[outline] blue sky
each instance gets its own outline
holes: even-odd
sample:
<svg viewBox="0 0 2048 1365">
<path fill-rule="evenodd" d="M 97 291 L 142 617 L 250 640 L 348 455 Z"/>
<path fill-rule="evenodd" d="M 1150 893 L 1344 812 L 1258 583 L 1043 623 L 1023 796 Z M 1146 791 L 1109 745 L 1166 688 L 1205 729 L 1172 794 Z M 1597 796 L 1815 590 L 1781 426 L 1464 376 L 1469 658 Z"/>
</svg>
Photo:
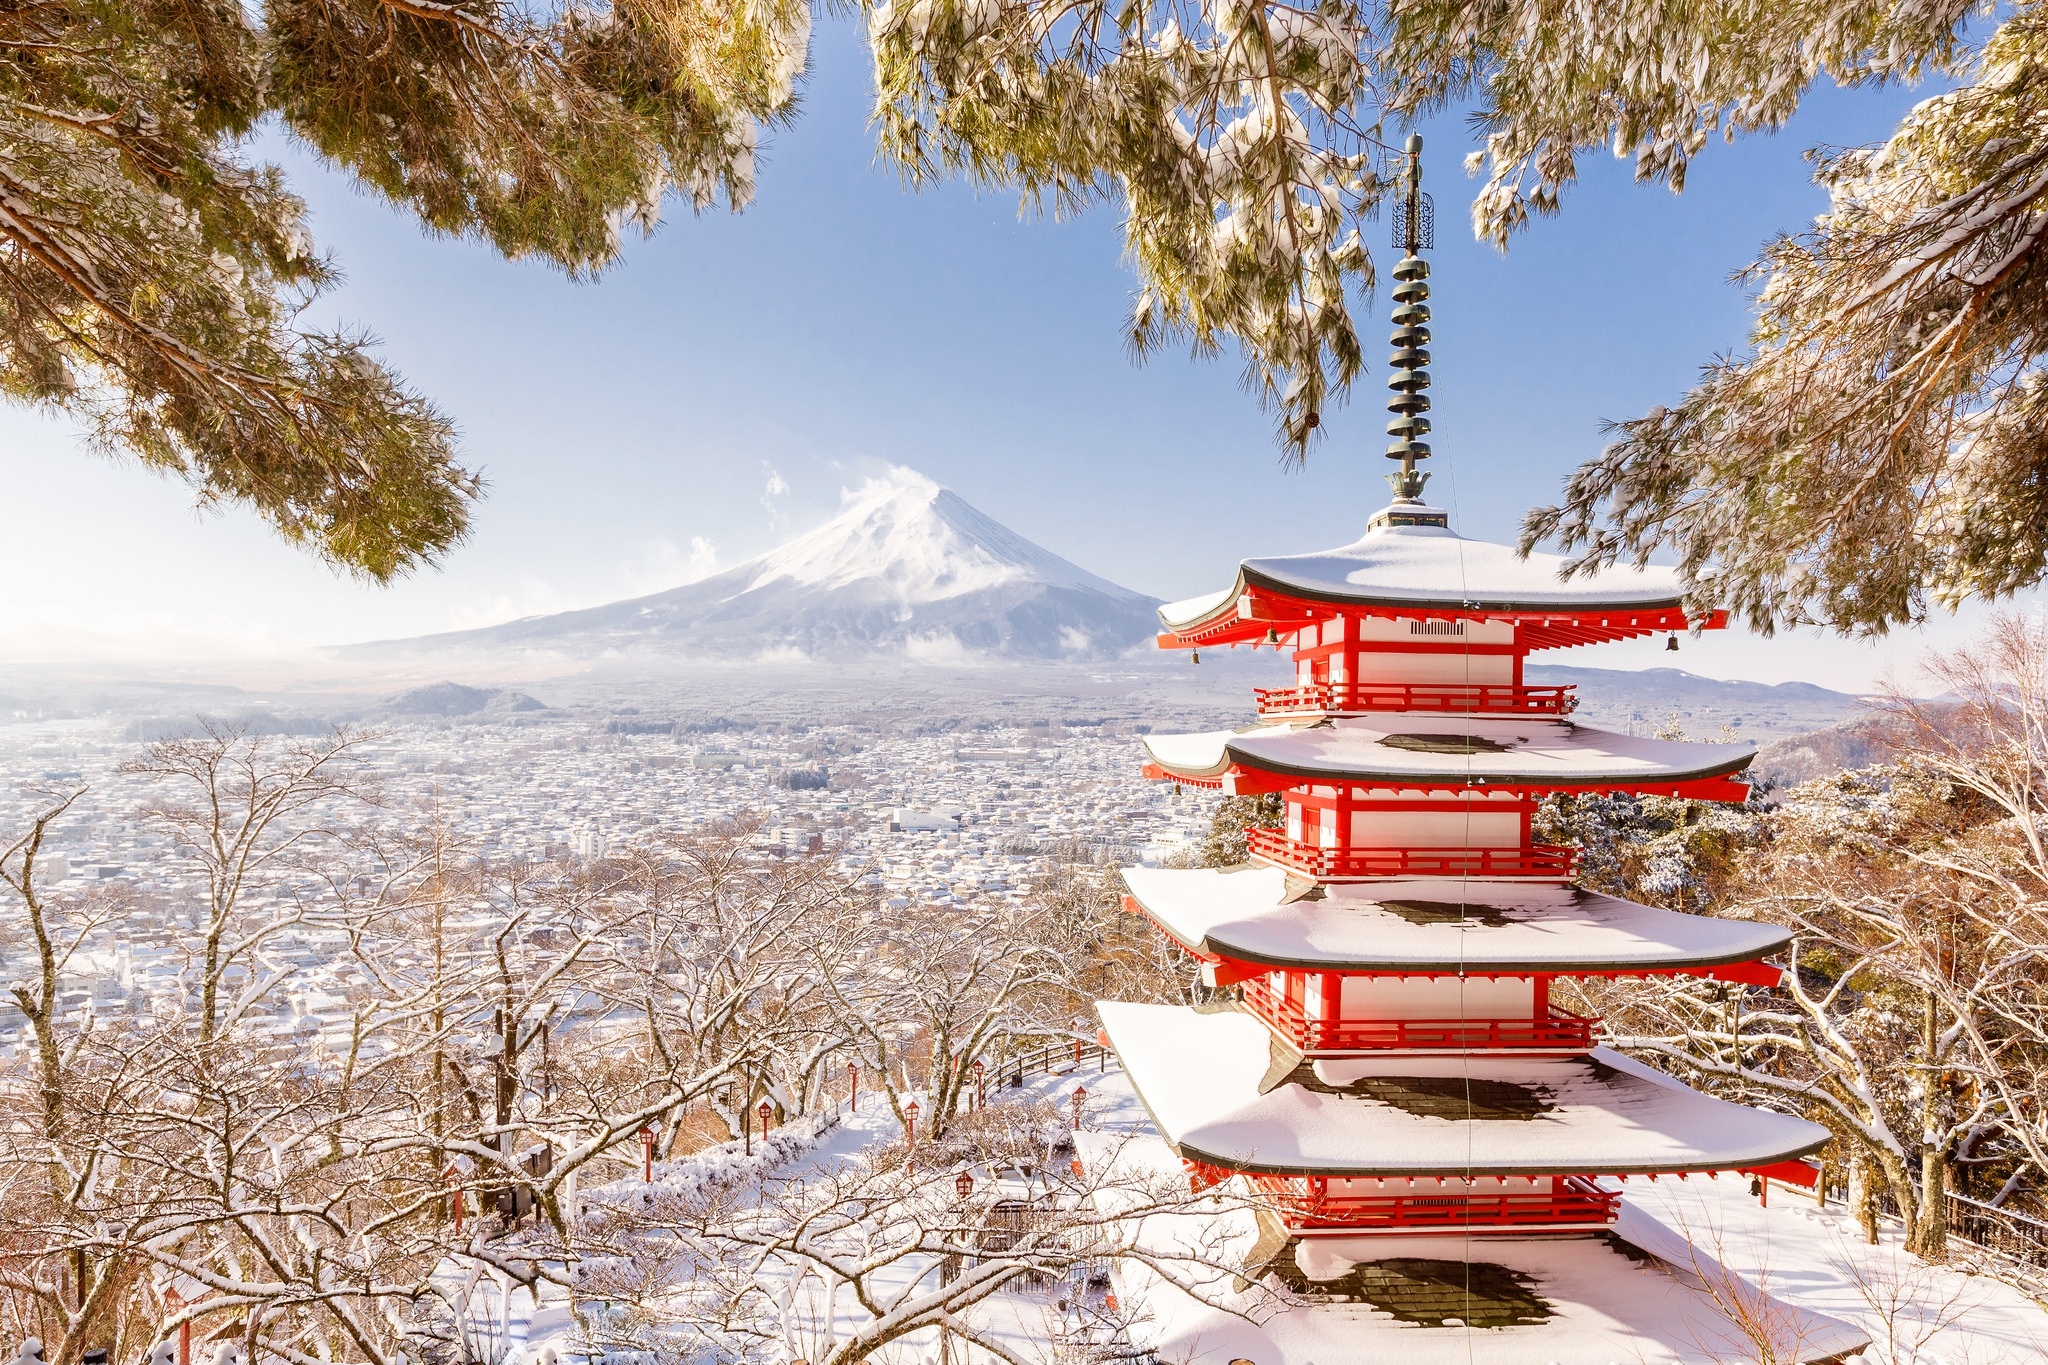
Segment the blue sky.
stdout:
<svg viewBox="0 0 2048 1365">
<path fill-rule="evenodd" d="M 378 332 L 391 362 L 459 419 L 467 458 L 491 479 L 473 539 L 439 568 L 385 590 L 356 585 L 282 545 L 244 514 L 198 516 L 181 487 L 85 454 L 64 425 L 0 409 L 0 474 L 35 515 L 13 518 L 0 569 L 17 586 L 0 612 L 13 658 L 261 655 L 304 645 L 443 630 L 654 591 L 755 554 L 828 516 L 843 489 L 890 463 L 918 468 L 1025 535 L 1107 577 L 1170 599 L 1215 587 L 1242 555 L 1311 549 L 1351 539 L 1385 496 L 1380 380 L 1325 422 L 1330 435 L 1302 472 L 1281 469 L 1266 418 L 1239 388 L 1237 362 L 1163 355 L 1133 366 L 1121 333 L 1132 290 L 1113 209 L 1065 222 L 1019 217 L 1013 200 L 954 186 L 914 195 L 872 157 L 865 50 L 844 19 L 820 24 L 802 118 L 766 144 L 755 205 L 739 216 L 681 211 L 594 285 L 436 238 L 279 141 L 274 148 L 312 205 L 314 233 L 348 275 L 324 311 Z M 1747 302 L 1728 279 L 1772 232 L 1800 227 L 1822 204 L 1801 154 L 1809 145 L 1881 139 L 1915 93 L 1823 90 L 1787 133 L 1707 150 L 1682 196 L 1632 182 L 1624 165 L 1594 153 L 1561 218 L 1540 223 L 1502 257 L 1469 236 L 1468 132 L 1453 118 L 1425 127 L 1427 182 L 1436 197 L 1433 496 L 1466 534 L 1510 540 L 1521 515 L 1600 444 L 1599 424 L 1678 396 L 1705 360 L 1742 345 Z M 1558 660 L 1624 667 L 1677 663 L 1701 673 L 1857 687 L 1926 646 L 1910 636 L 1875 649 L 1822 639 L 1745 640 L 1730 632 L 1671 656 L 1639 644 Z M 1975 619 L 1932 631 L 1937 642 L 1961 637 Z M 1387 300 L 1380 298 L 1370 327 L 1376 356 Z"/>
</svg>

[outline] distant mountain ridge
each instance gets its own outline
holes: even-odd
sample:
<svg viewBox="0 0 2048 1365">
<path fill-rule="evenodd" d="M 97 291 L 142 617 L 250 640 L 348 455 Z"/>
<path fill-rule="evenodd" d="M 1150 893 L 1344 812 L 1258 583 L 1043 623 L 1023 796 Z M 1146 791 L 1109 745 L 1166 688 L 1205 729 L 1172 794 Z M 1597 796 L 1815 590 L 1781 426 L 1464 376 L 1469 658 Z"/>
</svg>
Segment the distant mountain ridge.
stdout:
<svg viewBox="0 0 2048 1365">
<path fill-rule="evenodd" d="M 976 655 L 1037 659 L 1114 657 L 1156 632 L 1155 599 L 1112 583 L 1035 544 L 924 476 L 900 471 L 850 494 L 843 510 L 822 527 L 730 570 L 664 592 L 580 610 L 533 617 L 475 630 L 349 647 L 346 654 L 424 653 L 444 650 L 578 654 L 667 653 L 693 657 L 808 656 L 881 651 L 934 662 L 965 661 Z"/>
<path fill-rule="evenodd" d="M 508 689 L 487 689 L 445 681 L 409 689 L 383 699 L 372 708 L 380 715 L 399 717 L 424 716 L 459 717 L 488 712 L 499 714 L 547 711 L 546 704 L 522 692 Z"/>
<path fill-rule="evenodd" d="M 1648 733 L 1675 717 L 1690 739 L 1711 739 L 1725 723 L 1742 738 L 1764 740 L 1804 733 L 1836 724 L 1852 716 L 1861 706 L 1859 697 L 1802 682 L 1775 684 L 1707 678 L 1674 668 L 1620 670 L 1531 662 L 1526 669 L 1526 681 L 1534 685 L 1573 685 L 1580 704 L 1574 719 L 1609 729 Z"/>
</svg>

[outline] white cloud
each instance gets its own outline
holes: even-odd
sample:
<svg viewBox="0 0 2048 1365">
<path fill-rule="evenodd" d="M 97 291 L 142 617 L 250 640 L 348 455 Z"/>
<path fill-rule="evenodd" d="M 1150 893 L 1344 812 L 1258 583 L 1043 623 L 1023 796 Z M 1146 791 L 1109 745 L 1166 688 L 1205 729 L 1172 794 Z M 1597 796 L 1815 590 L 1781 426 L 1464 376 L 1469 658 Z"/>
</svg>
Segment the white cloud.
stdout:
<svg viewBox="0 0 2048 1365">
<path fill-rule="evenodd" d="M 693 579 L 708 576 L 717 570 L 719 557 L 716 545 L 705 536 L 692 536 L 688 565 Z"/>
<path fill-rule="evenodd" d="M 767 478 L 761 498 L 762 505 L 772 512 L 777 511 L 776 500 L 790 494 L 790 486 L 773 464 L 764 461 L 763 466 L 767 473 Z"/>
<path fill-rule="evenodd" d="M 949 632 L 908 637 L 904 643 L 904 653 L 911 661 L 926 665 L 961 666 L 977 663 L 981 661 L 957 636 Z"/>
<path fill-rule="evenodd" d="M 881 472 L 867 475 L 858 486 L 841 485 L 840 496 L 842 507 L 873 501 L 882 501 L 907 488 L 934 484 L 929 477 L 914 469 L 902 465 L 881 462 Z"/>
<path fill-rule="evenodd" d="M 445 629 L 456 631 L 476 629 L 534 616 L 546 615 L 590 605 L 548 583 L 530 579 L 516 591 L 499 593 L 468 603 L 456 603 L 449 610 Z"/>
<path fill-rule="evenodd" d="M 615 597 L 637 596 L 696 581 L 714 574 L 720 566 L 720 553 L 714 541 L 703 535 L 693 535 L 686 551 L 672 541 L 664 539 L 652 542 L 644 553 L 628 565 L 619 576 L 620 585 Z"/>
</svg>

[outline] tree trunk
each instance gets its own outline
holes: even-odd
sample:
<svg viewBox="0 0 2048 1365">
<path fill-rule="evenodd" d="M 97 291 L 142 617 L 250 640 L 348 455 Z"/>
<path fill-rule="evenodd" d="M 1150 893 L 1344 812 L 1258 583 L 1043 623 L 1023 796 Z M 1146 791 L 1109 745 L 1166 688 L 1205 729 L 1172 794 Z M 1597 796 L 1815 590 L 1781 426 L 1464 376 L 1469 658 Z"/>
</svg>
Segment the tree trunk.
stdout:
<svg viewBox="0 0 2048 1365">
<path fill-rule="evenodd" d="M 1907 1249 L 1927 1261 L 1940 1262 L 1946 1259 L 1945 1163 L 1939 1151 L 1924 1148 L 1921 1153 L 1920 1188 L 1914 1217 L 1908 1229 Z"/>
<path fill-rule="evenodd" d="M 1871 1177 L 1871 1167 L 1867 1156 L 1860 1148 L 1852 1151 L 1848 1179 L 1848 1201 L 1852 1215 L 1861 1226 L 1867 1243 L 1875 1246 L 1879 1240 L 1876 1194 Z"/>
<path fill-rule="evenodd" d="M 1924 996 L 1921 1049 L 1930 1068 L 1925 1075 L 1923 1099 L 1923 1137 L 1920 1147 L 1919 1189 L 1915 1207 L 1907 1224 L 1907 1249 L 1927 1261 L 1938 1262 L 1946 1260 L 1945 1164 L 1943 1152 L 1936 1147 L 1934 1137 L 1940 1110 L 1943 1073 L 1932 1069 L 1939 1047 L 1939 1016 L 1937 999 L 1931 991 Z"/>
</svg>

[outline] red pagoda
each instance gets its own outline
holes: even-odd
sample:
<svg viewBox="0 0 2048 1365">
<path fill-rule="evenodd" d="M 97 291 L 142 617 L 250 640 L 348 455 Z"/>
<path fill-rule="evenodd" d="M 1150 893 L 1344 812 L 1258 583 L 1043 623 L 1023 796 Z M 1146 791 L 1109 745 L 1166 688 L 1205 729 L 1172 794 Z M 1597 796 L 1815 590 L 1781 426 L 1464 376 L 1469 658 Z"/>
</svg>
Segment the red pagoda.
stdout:
<svg viewBox="0 0 2048 1365">
<path fill-rule="evenodd" d="M 1558 560 L 1461 538 L 1422 496 L 1428 452 L 1428 282 L 1416 139 L 1410 142 L 1409 192 L 1398 225 L 1409 251 L 1394 269 L 1393 498 L 1355 543 L 1321 553 L 1246 560 L 1227 590 L 1161 608 L 1164 649 L 1266 645 L 1293 652 L 1294 685 L 1256 691 L 1257 722 L 1236 731 L 1149 737 L 1147 775 L 1226 794 L 1279 793 L 1283 822 L 1248 831 L 1249 863 L 1228 869 L 1128 870 L 1126 903 L 1200 961 L 1213 1003 L 1201 1009 L 1102 1002 L 1104 1032 L 1163 1138 L 1200 1188 L 1236 1179 L 1265 1208 L 1256 1255 L 1311 1302 L 1367 1303 L 1404 1324 L 1530 1329 L 1537 1302 L 1560 1265 L 1637 1269 L 1652 1252 L 1616 1240 L 1621 1179 L 1735 1171 L 1811 1184 L 1804 1161 L 1828 1133 L 1804 1119 L 1716 1100 L 1599 1043 L 1599 1023 L 1552 1002 L 1560 979 L 1683 974 L 1752 986 L 1776 985 L 1787 929 L 1676 913 L 1574 888 L 1572 850 L 1535 842 L 1531 817 L 1548 793 L 1626 793 L 1741 802 L 1753 746 L 1638 738 L 1574 724 L 1572 688 L 1528 685 L 1524 663 L 1533 651 L 1723 625 L 1688 618 L 1671 571 L 1624 568 L 1563 580 Z M 1304 1321 L 1241 1348 L 1256 1365 L 1382 1358 Z M 1832 1320 L 1797 1315 L 1811 1341 L 1788 1359 L 1823 1360 L 1862 1344 L 1861 1334 Z M 1551 1359 L 1525 1331 L 1514 1351 L 1474 1359 Z M 1667 1329 L 1650 1327 L 1599 1342 L 1654 1340 Z M 1499 1290 L 1473 1297 L 1474 1273 Z"/>
</svg>

